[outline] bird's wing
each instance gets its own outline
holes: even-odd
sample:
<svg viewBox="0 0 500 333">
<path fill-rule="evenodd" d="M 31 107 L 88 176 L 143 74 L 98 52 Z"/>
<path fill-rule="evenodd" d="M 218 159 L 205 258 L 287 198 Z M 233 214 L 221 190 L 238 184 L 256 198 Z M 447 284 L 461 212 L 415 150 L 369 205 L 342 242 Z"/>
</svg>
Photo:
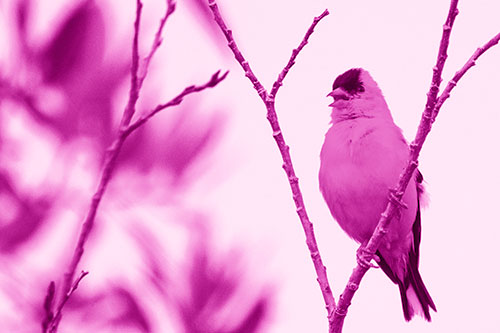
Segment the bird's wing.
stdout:
<svg viewBox="0 0 500 333">
<path fill-rule="evenodd" d="M 415 177 L 417 189 L 417 211 L 414 223 L 412 228 L 414 240 L 413 247 L 416 258 L 417 268 L 419 261 L 419 250 L 421 239 L 421 224 L 420 201 L 424 194 L 423 176 L 419 170 L 417 169 L 415 173 Z"/>
</svg>

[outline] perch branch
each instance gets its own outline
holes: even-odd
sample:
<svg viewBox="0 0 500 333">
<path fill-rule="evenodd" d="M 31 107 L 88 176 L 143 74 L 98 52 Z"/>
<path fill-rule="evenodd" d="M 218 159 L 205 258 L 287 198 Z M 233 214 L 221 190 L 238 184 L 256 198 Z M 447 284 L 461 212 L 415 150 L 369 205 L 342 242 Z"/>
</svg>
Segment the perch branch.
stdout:
<svg viewBox="0 0 500 333">
<path fill-rule="evenodd" d="M 281 154 L 283 162 L 283 167 L 287 175 L 297 212 L 306 236 L 306 241 L 315 269 L 317 275 L 317 279 L 325 302 L 329 319 L 335 308 L 335 301 L 327 278 L 326 269 L 322 262 L 314 233 L 313 226 L 308 217 L 299 185 L 298 179 L 296 176 L 289 151 L 289 147 L 285 141 L 280 127 L 275 109 L 274 98 L 286 75 L 295 62 L 296 57 L 306 44 L 315 27 L 320 20 L 330 13 L 326 10 L 319 16 L 314 18 L 313 22 L 299 46 L 293 50 L 291 57 L 284 69 L 282 70 L 272 88 L 271 93 L 268 93 L 251 69 L 249 64 L 240 51 L 232 35 L 232 31 L 228 29 L 214 0 L 209 0 L 208 4 L 214 15 L 214 19 L 222 31 L 227 40 L 228 44 L 236 59 L 243 69 L 246 77 L 250 80 L 258 94 L 266 106 L 267 112 L 267 118 L 271 126 L 273 133 L 273 137 L 277 144 Z"/>
<path fill-rule="evenodd" d="M 364 259 L 371 260 L 388 228 L 392 218 L 399 208 L 395 201 L 401 201 L 402 197 L 411 178 L 418 164 L 418 157 L 427 135 L 430 132 L 432 124 L 431 120 L 434 108 L 436 104 L 439 91 L 439 86 L 442 80 L 441 77 L 443 68 L 447 58 L 447 51 L 450 36 L 454 21 L 458 13 L 457 5 L 459 0 L 451 0 L 448 15 L 444 25 L 436 64 L 433 70 L 433 75 L 430 89 L 427 95 L 427 102 L 414 140 L 410 145 L 410 158 L 408 164 L 401 174 L 397 186 L 391 193 L 396 200 L 389 200 L 388 204 L 385 210 L 382 214 L 377 226 L 365 249 L 367 257 Z M 345 316 L 354 294 L 358 288 L 362 278 L 369 268 L 358 263 L 350 277 L 346 287 L 339 300 L 338 306 L 335 311 L 333 322 L 334 332 L 341 332 Z"/>
</svg>

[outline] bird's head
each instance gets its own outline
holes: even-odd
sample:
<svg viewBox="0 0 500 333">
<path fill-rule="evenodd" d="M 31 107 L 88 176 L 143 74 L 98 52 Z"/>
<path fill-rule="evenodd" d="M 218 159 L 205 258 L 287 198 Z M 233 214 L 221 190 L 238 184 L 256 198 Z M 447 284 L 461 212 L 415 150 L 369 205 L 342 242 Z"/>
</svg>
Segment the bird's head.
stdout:
<svg viewBox="0 0 500 333">
<path fill-rule="evenodd" d="M 388 117 L 392 119 L 390 112 L 380 89 L 369 73 L 365 70 L 361 68 L 353 68 L 338 76 L 333 83 L 332 90 L 327 96 L 333 97 L 334 101 L 330 105 L 332 108 L 332 118 L 334 122 L 348 119 L 352 119 L 360 117 L 366 117 L 370 118 L 377 117 Z"/>
</svg>

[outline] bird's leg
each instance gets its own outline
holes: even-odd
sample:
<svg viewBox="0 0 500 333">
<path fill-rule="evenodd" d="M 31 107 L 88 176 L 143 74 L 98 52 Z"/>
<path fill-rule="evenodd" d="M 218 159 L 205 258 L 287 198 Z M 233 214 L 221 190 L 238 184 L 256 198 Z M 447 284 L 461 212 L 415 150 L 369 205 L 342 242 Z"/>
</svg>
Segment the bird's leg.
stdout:
<svg viewBox="0 0 500 333">
<path fill-rule="evenodd" d="M 368 251 L 363 244 L 358 248 L 358 249 L 356 253 L 357 263 L 361 266 L 368 269 L 369 268 L 378 268 L 380 267 L 376 265 L 371 263 L 370 260 L 373 259 L 377 262 L 380 262 L 380 258 L 374 253 Z M 371 259 L 369 258 L 372 257 Z"/>
</svg>

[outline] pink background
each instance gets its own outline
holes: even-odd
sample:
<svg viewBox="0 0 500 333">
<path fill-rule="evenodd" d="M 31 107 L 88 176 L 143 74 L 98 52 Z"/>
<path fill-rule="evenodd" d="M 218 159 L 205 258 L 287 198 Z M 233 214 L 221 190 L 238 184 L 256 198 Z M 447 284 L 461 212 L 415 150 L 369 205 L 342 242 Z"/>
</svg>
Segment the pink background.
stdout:
<svg viewBox="0 0 500 333">
<path fill-rule="evenodd" d="M 247 286 L 238 292 L 243 295 L 272 294 L 268 319 L 261 332 L 327 332 L 326 313 L 302 231 L 262 103 L 220 37 L 191 2 L 179 1 L 176 11 L 166 24 L 164 43 L 157 54 L 143 89 L 141 107 L 146 109 L 167 100 L 188 85 L 205 82 L 216 69 L 230 69 L 229 77 L 217 87 L 185 100 L 184 107 L 166 110 L 152 120 L 149 130 L 159 137 L 182 112 L 193 112 L 188 124 L 201 127 L 214 120 L 218 125 L 214 141 L 188 170 L 186 185 L 176 187 L 157 184 L 173 184 L 174 173 L 155 168 L 140 174 L 133 168 L 121 168 L 112 181 L 101 208 L 95 236 L 80 268 L 91 270 L 76 293 L 85 294 L 118 280 L 129 286 L 141 283 L 140 259 L 129 234 L 137 234 L 139 220 L 145 220 L 167 253 L 165 262 L 182 267 L 194 232 L 187 232 L 177 224 L 193 223 L 209 241 L 215 257 L 227 259 Z M 269 89 L 314 18 L 326 8 L 332 13 L 320 22 L 279 91 L 276 106 L 283 132 L 288 144 L 321 252 L 337 300 L 355 264 L 356 244 L 341 231 L 330 215 L 318 189 L 319 153 L 329 120 L 328 93 L 335 76 L 354 66 L 368 69 L 384 93 L 395 120 L 409 141 L 414 137 L 426 97 L 449 2 L 428 0 L 415 2 L 391 1 L 219 1 L 219 6 L 240 47 L 261 82 Z M 438 308 L 430 324 L 419 318 L 407 324 L 403 318 L 398 290 L 380 270 L 369 270 L 352 302 L 344 327 L 345 332 L 379 331 L 390 332 L 495 332 L 500 328 L 497 256 L 500 227 L 498 212 L 500 117 L 499 89 L 500 69 L 500 50 L 497 46 L 488 51 L 462 79 L 442 109 L 421 153 L 420 165 L 430 196 L 430 206 L 423 211 L 420 273 Z M 28 323 L 22 306 L 11 301 L 11 290 L 15 290 L 39 303 L 50 279 L 57 279 L 71 250 L 97 179 L 101 161 L 90 139 L 82 138 L 60 145 L 52 133 L 28 118 L 27 113 L 12 107 L 0 120 L 5 150 L 0 152 L 2 167 L 13 170 L 13 179 L 23 193 L 38 193 L 49 196 L 64 183 L 65 187 L 43 229 L 13 254 L 0 256 L 0 323 L 13 332 L 32 332 L 40 323 Z M 445 84 L 477 48 L 500 31 L 498 0 L 461 1 L 442 78 Z M 129 55 L 135 1 L 101 1 L 108 46 Z M 41 46 L 74 3 L 67 1 L 39 1 L 29 40 Z M 12 2 L 1 1 L 0 70 L 6 78 L 18 75 L 12 44 Z M 145 55 L 164 7 L 162 1 L 144 1 L 141 50 Z M 156 318 L 153 331 L 177 331 L 176 320 L 158 314 L 154 291 L 142 293 L 145 311 Z M 39 98 L 47 108 L 65 103 L 56 87 L 45 87 Z M 113 98 L 116 122 L 125 104 L 129 81 L 124 81 Z M 77 325 L 70 315 L 62 320 L 68 332 L 89 331 Z M 17 214 L 2 196 L 0 214 Z M 184 274 L 180 268 L 171 275 L 181 280 Z M 233 306 L 245 308 L 245 302 L 238 301 Z M 207 224 L 197 224 L 201 215 Z"/>
</svg>

